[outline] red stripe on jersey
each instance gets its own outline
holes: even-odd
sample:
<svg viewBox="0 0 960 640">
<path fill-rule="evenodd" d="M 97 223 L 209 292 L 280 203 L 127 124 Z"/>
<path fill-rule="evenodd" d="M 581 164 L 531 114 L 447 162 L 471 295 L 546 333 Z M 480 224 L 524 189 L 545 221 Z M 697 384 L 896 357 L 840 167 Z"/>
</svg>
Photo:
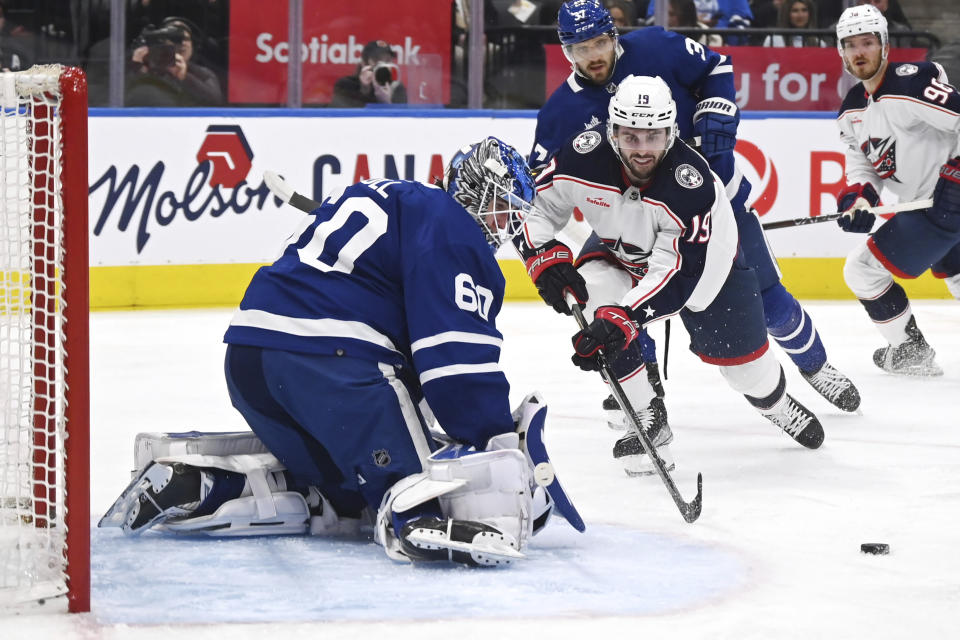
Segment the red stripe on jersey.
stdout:
<svg viewBox="0 0 960 640">
<path fill-rule="evenodd" d="M 586 181 L 567 175 L 560 174 L 554 177 L 553 181 L 556 182 L 565 180 L 591 187 L 612 192 L 621 195 L 622 192 L 617 188 L 608 185 Z"/>
<path fill-rule="evenodd" d="M 881 251 L 876 245 L 873 237 L 869 237 L 867 244 L 867 247 L 871 252 L 883 265 L 883 266 L 895 276 L 906 279 L 914 279 L 918 276 L 908 274 L 902 271 L 891 262 Z"/>
<path fill-rule="evenodd" d="M 706 363 L 721 366 L 731 366 L 748 363 L 759 359 L 769 348 L 769 339 L 761 347 L 752 353 L 741 356 L 730 358 L 715 358 L 698 353 L 697 356 Z"/>
</svg>

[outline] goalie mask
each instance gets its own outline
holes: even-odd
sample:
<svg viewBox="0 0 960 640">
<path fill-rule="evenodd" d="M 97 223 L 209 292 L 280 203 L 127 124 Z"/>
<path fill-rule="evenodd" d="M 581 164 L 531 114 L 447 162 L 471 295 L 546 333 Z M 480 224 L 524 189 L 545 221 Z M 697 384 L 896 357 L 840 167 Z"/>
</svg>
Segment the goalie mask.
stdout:
<svg viewBox="0 0 960 640">
<path fill-rule="evenodd" d="M 495 249 L 519 233 L 523 219 L 535 194 L 533 178 L 524 158 L 513 148 L 495 137 L 489 137 L 479 143 L 460 149 L 451 160 L 446 170 L 442 185 L 444 189 L 477 220 L 489 244 Z"/>
<path fill-rule="evenodd" d="M 877 8 L 872 5 L 861 5 L 846 8 L 841 15 L 836 25 L 837 47 L 846 69 L 847 63 L 844 53 L 843 40 L 849 37 L 866 34 L 873 34 L 877 36 L 881 44 L 882 60 L 886 60 L 889 48 L 887 20 Z"/>
<path fill-rule="evenodd" d="M 677 135 L 676 117 L 677 109 L 669 87 L 660 77 L 632 76 L 627 77 L 620 83 L 615 95 L 611 98 L 608 109 L 607 136 L 610 143 L 628 170 L 637 173 L 628 160 L 632 153 L 641 150 L 660 154 L 660 159 L 672 147 Z"/>
</svg>

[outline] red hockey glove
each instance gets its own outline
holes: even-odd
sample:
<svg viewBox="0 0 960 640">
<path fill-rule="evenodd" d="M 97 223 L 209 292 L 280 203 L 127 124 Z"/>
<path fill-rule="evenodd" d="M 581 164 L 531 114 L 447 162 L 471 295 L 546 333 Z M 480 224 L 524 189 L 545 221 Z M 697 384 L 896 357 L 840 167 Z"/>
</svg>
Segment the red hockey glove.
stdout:
<svg viewBox="0 0 960 640">
<path fill-rule="evenodd" d="M 870 233 L 877 217 L 867 208 L 877 206 L 880 198 L 873 186 L 869 183 L 864 184 L 856 183 L 845 188 L 837 195 L 838 211 L 844 214 L 837 220 L 838 224 L 844 231 L 858 233 Z"/>
<path fill-rule="evenodd" d="M 546 303 L 554 308 L 557 312 L 569 315 L 572 313 L 565 300 L 565 292 L 569 291 L 580 305 L 585 303 L 588 297 L 585 281 L 573 265 L 573 253 L 566 245 L 554 240 L 549 242 L 534 250 L 525 253 L 524 257 L 527 270 L 539 293 Z"/>
<path fill-rule="evenodd" d="M 572 337 L 575 353 L 572 357 L 573 363 L 584 370 L 599 370 L 598 353 L 602 351 L 610 363 L 639 335 L 638 325 L 632 318 L 628 309 L 617 306 L 601 306 L 596 311 L 594 320 L 586 327 Z"/>
</svg>

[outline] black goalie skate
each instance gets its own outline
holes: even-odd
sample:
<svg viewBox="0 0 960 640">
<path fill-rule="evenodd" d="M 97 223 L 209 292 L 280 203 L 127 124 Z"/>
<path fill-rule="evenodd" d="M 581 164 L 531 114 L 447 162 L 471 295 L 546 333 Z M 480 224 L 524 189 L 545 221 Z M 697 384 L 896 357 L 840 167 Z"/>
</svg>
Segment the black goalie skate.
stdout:
<svg viewBox="0 0 960 640">
<path fill-rule="evenodd" d="M 513 537 L 487 524 L 473 521 L 424 517 L 409 522 L 402 527 L 399 537 L 402 551 L 412 560 L 447 561 L 474 566 L 490 566 L 507 565 L 513 561 L 524 557 L 517 549 L 517 544 Z"/>
</svg>

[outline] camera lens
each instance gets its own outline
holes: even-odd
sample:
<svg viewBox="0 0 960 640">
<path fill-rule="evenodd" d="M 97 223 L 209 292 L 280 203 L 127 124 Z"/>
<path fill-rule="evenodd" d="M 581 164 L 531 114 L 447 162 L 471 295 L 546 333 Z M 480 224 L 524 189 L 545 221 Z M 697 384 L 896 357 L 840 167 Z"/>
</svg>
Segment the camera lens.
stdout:
<svg viewBox="0 0 960 640">
<path fill-rule="evenodd" d="M 375 69 L 374 74 L 375 82 L 380 85 L 384 85 L 389 84 L 392 80 L 392 76 L 390 68 L 382 66 Z"/>
</svg>

